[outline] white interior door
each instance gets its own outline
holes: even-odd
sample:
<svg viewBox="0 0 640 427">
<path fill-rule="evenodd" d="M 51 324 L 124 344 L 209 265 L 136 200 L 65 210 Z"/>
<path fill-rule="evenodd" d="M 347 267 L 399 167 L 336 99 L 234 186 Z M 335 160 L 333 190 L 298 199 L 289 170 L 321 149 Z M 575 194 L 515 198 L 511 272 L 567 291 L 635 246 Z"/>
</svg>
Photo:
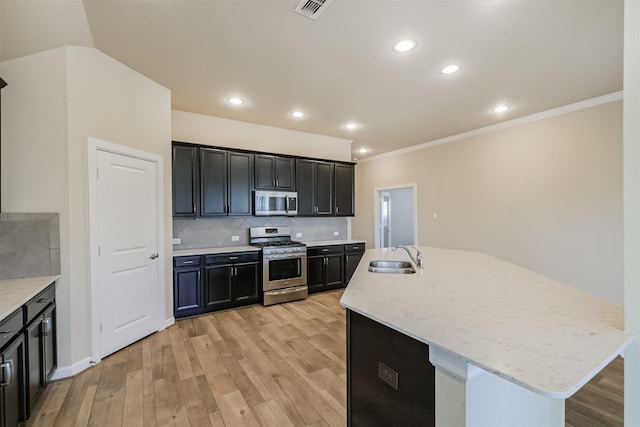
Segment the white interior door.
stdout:
<svg viewBox="0 0 640 427">
<path fill-rule="evenodd" d="M 162 287 L 159 280 L 157 209 L 158 209 L 156 163 L 129 156 L 98 150 L 96 154 L 97 172 L 97 196 L 96 229 L 98 241 L 97 275 L 93 275 L 92 292 L 97 292 L 93 309 L 94 322 L 99 322 L 98 345 L 93 347 L 99 351 L 98 357 L 102 358 L 160 329 L 160 294 Z"/>
<path fill-rule="evenodd" d="M 391 235 L 392 231 L 390 227 L 391 221 L 391 200 L 389 192 L 383 191 L 385 192 L 380 192 L 380 215 L 381 225 L 380 223 L 381 237 L 380 239 L 381 243 L 381 247 L 390 247 L 391 239 Z"/>
</svg>

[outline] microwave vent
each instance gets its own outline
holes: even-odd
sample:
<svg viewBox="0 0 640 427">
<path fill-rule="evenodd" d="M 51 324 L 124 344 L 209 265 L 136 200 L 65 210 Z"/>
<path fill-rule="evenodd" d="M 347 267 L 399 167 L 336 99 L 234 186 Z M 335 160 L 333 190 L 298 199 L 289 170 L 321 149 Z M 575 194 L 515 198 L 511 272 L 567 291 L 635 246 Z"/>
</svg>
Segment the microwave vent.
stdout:
<svg viewBox="0 0 640 427">
<path fill-rule="evenodd" d="M 316 20 L 320 14 L 322 14 L 324 11 L 333 0 L 302 0 L 295 9 L 295 13 L 296 12 L 305 16 L 312 19 Z"/>
</svg>

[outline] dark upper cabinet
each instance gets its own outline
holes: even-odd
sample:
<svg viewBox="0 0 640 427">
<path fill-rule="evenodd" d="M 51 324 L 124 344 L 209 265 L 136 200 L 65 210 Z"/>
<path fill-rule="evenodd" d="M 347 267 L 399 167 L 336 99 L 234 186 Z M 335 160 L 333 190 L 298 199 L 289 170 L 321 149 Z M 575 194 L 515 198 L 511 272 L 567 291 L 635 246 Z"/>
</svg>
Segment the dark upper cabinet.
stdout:
<svg viewBox="0 0 640 427">
<path fill-rule="evenodd" d="M 228 177 L 227 158 L 227 152 L 223 150 L 204 148 L 200 148 L 200 193 L 201 203 L 200 216 L 214 216 L 227 215 L 227 207 L 228 203 L 227 196 L 227 181 Z"/>
<path fill-rule="evenodd" d="M 354 204 L 354 165 L 344 164 L 335 164 L 335 216 L 354 216 L 355 211 Z"/>
<path fill-rule="evenodd" d="M 252 187 L 253 165 L 253 155 L 248 153 L 228 152 L 228 215 L 252 215 Z"/>
<path fill-rule="evenodd" d="M 262 190 L 280 190 L 293 191 L 295 188 L 295 159 L 293 158 L 279 156 L 255 154 L 255 188 Z"/>
<path fill-rule="evenodd" d="M 232 215 L 252 215 L 252 205 L 253 154 L 198 146 L 186 144 L 173 143 L 173 154 L 172 176 L 173 186 L 173 217 L 210 217 Z"/>
<path fill-rule="evenodd" d="M 174 144 L 172 155 L 172 179 L 173 217 L 194 217 L 198 215 L 200 202 L 199 187 L 198 156 L 198 147 L 194 146 Z"/>
<path fill-rule="evenodd" d="M 334 191 L 334 164 L 329 162 L 318 161 L 302 159 L 296 159 L 298 202 L 298 216 L 328 216 L 333 215 Z"/>
</svg>

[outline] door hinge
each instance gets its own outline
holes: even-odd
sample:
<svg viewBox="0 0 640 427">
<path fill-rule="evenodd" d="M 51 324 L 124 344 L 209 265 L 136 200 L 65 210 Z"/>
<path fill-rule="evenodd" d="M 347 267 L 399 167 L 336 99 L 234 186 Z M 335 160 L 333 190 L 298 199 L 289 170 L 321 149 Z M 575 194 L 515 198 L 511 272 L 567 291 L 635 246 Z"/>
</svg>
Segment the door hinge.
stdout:
<svg viewBox="0 0 640 427">
<path fill-rule="evenodd" d="M 100 333 L 102 333 L 103 329 L 103 327 L 102 323 L 100 323 L 99 328 L 100 329 Z"/>
<path fill-rule="evenodd" d="M 97 248 L 98 252 L 98 255 L 101 255 L 101 248 L 99 244 Z"/>
<path fill-rule="evenodd" d="M 100 178 L 99 169 L 98 167 L 96 170 L 96 178 L 98 179 Z"/>
</svg>

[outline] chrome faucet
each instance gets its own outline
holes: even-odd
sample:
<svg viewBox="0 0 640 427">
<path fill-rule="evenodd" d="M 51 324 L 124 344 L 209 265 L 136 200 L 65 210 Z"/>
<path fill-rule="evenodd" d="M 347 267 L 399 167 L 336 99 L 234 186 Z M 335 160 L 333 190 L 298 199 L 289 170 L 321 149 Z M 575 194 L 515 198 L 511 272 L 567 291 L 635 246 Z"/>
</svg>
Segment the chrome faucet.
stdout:
<svg viewBox="0 0 640 427">
<path fill-rule="evenodd" d="M 397 245 L 391 249 L 394 251 L 398 249 L 398 248 L 402 248 L 403 249 L 407 252 L 411 259 L 415 264 L 417 268 L 423 269 L 423 256 L 419 249 L 415 247 L 412 247 L 416 250 L 416 254 L 415 258 L 414 256 L 410 250 L 406 245 Z"/>
</svg>

